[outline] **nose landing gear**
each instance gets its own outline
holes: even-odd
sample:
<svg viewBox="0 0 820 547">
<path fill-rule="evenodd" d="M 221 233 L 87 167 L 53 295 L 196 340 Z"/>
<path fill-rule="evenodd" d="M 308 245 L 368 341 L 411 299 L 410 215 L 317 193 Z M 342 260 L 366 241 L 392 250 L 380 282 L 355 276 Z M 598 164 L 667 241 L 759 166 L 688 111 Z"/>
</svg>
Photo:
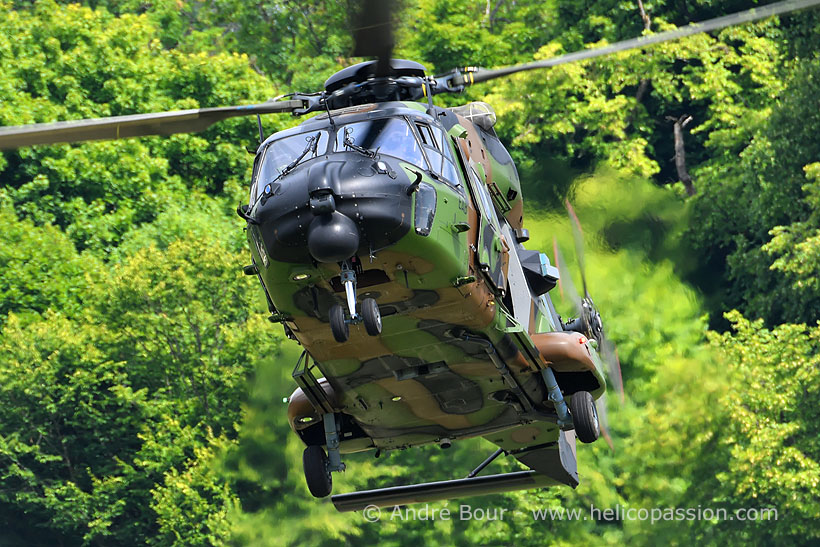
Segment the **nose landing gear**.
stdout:
<svg viewBox="0 0 820 547">
<path fill-rule="evenodd" d="M 381 317 L 377 302 L 372 298 L 364 298 L 361 303 L 361 313 L 357 313 L 356 278 L 356 272 L 349 261 L 343 261 L 341 271 L 341 280 L 344 286 L 349 318 L 345 318 L 345 311 L 341 304 L 337 304 L 330 308 L 329 315 L 331 329 L 335 340 L 341 343 L 345 342 L 349 337 L 349 325 L 363 322 L 367 333 L 372 336 L 380 335 L 382 328 Z"/>
<path fill-rule="evenodd" d="M 380 334 L 382 329 L 382 323 L 379 308 L 374 298 L 366 298 L 362 300 L 361 307 L 361 315 L 367 333 L 372 336 L 376 336 Z"/>
<path fill-rule="evenodd" d="M 341 305 L 336 304 L 329 309 L 329 317 L 331 330 L 335 340 L 341 343 L 347 341 L 349 334 L 349 328 L 347 320 L 345 318 L 344 311 Z"/>
</svg>

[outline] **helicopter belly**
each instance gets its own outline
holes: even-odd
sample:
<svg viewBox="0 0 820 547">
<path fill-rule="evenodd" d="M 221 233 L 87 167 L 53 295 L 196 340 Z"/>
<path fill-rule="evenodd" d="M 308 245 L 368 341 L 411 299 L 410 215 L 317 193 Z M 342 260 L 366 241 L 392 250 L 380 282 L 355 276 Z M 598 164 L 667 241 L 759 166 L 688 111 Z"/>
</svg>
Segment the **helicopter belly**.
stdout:
<svg viewBox="0 0 820 547">
<path fill-rule="evenodd" d="M 287 316 L 287 325 L 313 358 L 338 399 L 336 405 L 345 416 L 350 416 L 367 440 L 360 439 L 358 430 L 342 440 L 341 451 L 357 451 L 375 447 L 395 448 L 458 438 L 485 435 L 522 424 L 520 413 L 511 403 L 508 391 L 491 353 L 501 358 L 524 389 L 537 401 L 544 400 L 543 383 L 531 372 L 529 364 L 504 331 L 506 316 L 497 310 L 495 278 L 482 274 L 475 248 L 481 245 L 480 228 L 474 206 L 452 187 L 436 185 L 436 213 L 430 231 L 424 236 L 412 230 L 389 248 L 363 260 L 359 270 L 358 298 L 373 298 L 378 302 L 383 324 L 380 337 L 369 336 L 361 324 L 351 325 L 349 339 L 339 344 L 329 332 L 329 309 L 345 296 L 336 265 L 300 266 L 272 263 L 265 282 L 281 314 Z M 516 311 L 525 327 L 530 323 L 529 293 L 517 260 L 500 260 L 509 253 L 499 253 L 499 258 L 488 262 L 526 290 L 524 301 L 516 297 Z M 310 270 L 310 277 L 295 291 L 292 279 Z M 453 228 L 461 222 L 470 227 L 466 231 Z"/>
<path fill-rule="evenodd" d="M 494 346 L 523 384 L 537 392 L 541 386 L 526 368 L 527 364 L 496 327 L 494 298 L 484 283 L 479 281 L 465 289 L 452 286 L 434 291 L 411 289 L 394 282 L 369 287 L 365 294 L 373 294 L 394 303 L 380 306 L 385 310 L 383 333 L 377 338 L 369 337 L 361 327 L 352 327 L 349 341 L 340 344 L 327 336 L 327 324 L 315 318 L 302 318 L 294 321 L 298 336 L 317 363 L 333 392 L 338 395 L 337 404 L 371 440 L 372 444 L 355 439 L 342 442 L 342 451 L 357 451 L 374 447 L 393 448 L 488 434 L 522 423 L 520 416 L 504 399 L 505 385 L 487 350 L 488 346 Z"/>
</svg>

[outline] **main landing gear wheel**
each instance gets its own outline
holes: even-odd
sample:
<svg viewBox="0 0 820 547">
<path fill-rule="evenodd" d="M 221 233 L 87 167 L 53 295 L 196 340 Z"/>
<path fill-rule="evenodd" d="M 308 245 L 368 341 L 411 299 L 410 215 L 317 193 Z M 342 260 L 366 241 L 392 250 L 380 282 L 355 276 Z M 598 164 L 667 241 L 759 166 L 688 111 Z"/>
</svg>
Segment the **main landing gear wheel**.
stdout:
<svg viewBox="0 0 820 547">
<path fill-rule="evenodd" d="M 335 340 L 340 343 L 346 342 L 349 336 L 349 327 L 345 320 L 344 311 L 341 305 L 336 304 L 329 309 L 329 319 L 332 332 Z"/>
<path fill-rule="evenodd" d="M 309 490 L 314 497 L 321 498 L 325 497 L 330 494 L 332 487 L 332 477 L 329 468 L 329 460 L 323 448 L 318 445 L 307 446 L 303 453 L 303 464 L 306 481 Z"/>
<path fill-rule="evenodd" d="M 382 324 L 381 317 L 378 305 L 375 299 L 371 298 L 364 298 L 361 303 L 361 307 L 362 317 L 367 333 L 372 336 L 376 336 L 380 334 L 382 330 Z"/>
<path fill-rule="evenodd" d="M 600 432 L 597 410 L 593 399 L 590 393 L 585 391 L 580 391 L 573 394 L 569 401 L 569 406 L 577 438 L 584 443 L 592 443 L 598 439 Z"/>
</svg>

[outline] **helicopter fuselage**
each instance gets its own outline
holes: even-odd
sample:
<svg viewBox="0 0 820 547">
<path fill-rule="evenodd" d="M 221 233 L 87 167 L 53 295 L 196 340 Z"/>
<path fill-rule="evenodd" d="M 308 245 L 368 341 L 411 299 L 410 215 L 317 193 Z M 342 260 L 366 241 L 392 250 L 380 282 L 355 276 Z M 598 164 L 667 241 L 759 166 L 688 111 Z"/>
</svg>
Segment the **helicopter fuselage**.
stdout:
<svg viewBox="0 0 820 547">
<path fill-rule="evenodd" d="M 481 435 L 509 451 L 557 443 L 560 431 L 541 370 L 551 365 L 565 394 L 584 389 L 599 397 L 605 386 L 594 347 L 579 333 L 560 333 L 563 327 L 546 293 L 559 276 L 544 254 L 525 249 L 520 186 L 513 162 L 493 132 L 453 111 L 410 101 L 356 106 L 322 114 L 267 139 L 259 148 L 252 183 L 248 231 L 255 268 L 267 295 L 273 319 L 282 323 L 287 334 L 302 344 L 322 378 L 299 388 L 290 399 L 289 418 L 292 428 L 307 445 L 326 443 L 322 413 L 313 399 L 320 398 L 338 416 L 341 452 L 399 448 Z M 371 336 L 353 322 L 348 341 L 338 343 L 329 329 L 331 307 L 345 301 L 344 267 L 356 273 L 358 298 L 373 298 L 378 303 L 383 325 L 380 336 Z M 541 466 L 544 473 L 556 471 L 548 457 Z M 571 473 L 556 480 L 572 484 Z"/>
</svg>

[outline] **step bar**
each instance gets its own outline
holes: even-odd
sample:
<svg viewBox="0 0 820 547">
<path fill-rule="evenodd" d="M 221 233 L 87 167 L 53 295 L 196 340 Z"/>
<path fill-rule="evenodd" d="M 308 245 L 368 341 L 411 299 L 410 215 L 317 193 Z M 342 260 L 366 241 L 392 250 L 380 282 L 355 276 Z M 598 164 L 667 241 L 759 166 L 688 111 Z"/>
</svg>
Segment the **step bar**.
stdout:
<svg viewBox="0 0 820 547">
<path fill-rule="evenodd" d="M 531 489 L 562 484 L 557 480 L 532 470 L 492 475 L 392 487 L 334 495 L 330 499 L 339 512 L 359 511 L 369 506 L 385 507 L 438 501 L 468 496 L 474 496 L 518 490 Z"/>
</svg>

